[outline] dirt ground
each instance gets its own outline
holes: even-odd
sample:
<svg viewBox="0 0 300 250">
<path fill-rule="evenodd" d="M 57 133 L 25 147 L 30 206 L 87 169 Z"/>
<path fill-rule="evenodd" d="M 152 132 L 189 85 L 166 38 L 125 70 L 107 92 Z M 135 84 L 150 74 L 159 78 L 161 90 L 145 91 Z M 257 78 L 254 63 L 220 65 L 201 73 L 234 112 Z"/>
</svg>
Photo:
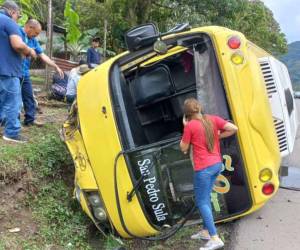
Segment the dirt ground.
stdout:
<svg viewBox="0 0 300 250">
<path fill-rule="evenodd" d="M 26 174 L 24 174 L 23 178 L 18 182 L 13 184 L 7 185 L 1 185 L 0 188 L 0 239 L 5 240 L 9 242 L 10 240 L 12 249 L 18 246 L 14 241 L 16 234 L 21 238 L 25 239 L 34 236 L 37 232 L 37 226 L 35 222 L 32 217 L 32 213 L 24 203 L 25 196 L 29 192 Z M 1 250 L 1 243 L 0 248 Z"/>
</svg>

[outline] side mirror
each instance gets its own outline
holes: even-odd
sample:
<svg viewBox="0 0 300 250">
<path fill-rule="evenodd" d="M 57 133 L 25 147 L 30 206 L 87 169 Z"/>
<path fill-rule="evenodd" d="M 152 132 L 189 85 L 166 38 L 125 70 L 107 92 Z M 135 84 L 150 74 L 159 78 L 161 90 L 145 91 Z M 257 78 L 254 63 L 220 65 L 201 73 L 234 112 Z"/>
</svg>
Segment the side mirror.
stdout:
<svg viewBox="0 0 300 250">
<path fill-rule="evenodd" d="M 125 39 L 126 45 L 129 51 L 135 51 L 143 47 L 149 46 L 153 44 L 159 36 L 159 33 L 156 27 L 153 23 L 148 23 L 150 24 L 146 24 L 135 27 L 129 30 L 125 35 Z"/>
</svg>

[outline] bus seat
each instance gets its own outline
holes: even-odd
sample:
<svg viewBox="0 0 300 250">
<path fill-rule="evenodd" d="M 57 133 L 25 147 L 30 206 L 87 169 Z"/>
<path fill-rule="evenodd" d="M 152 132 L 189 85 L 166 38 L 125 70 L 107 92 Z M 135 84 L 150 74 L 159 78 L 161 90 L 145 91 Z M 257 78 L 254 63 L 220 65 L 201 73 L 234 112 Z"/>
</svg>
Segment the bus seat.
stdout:
<svg viewBox="0 0 300 250">
<path fill-rule="evenodd" d="M 130 87 L 131 93 L 136 106 L 144 105 L 163 97 L 166 97 L 174 93 L 174 89 L 170 73 L 168 67 L 164 65 L 158 65 L 154 68 L 152 68 L 143 72 L 139 75 L 131 82 Z"/>
<path fill-rule="evenodd" d="M 134 134 L 134 142 L 136 146 L 144 145 L 144 144 L 148 143 L 148 142 L 143 129 L 138 118 L 137 110 L 134 107 L 130 94 L 129 88 L 125 78 L 123 74 L 120 74 L 120 84 L 121 88 L 124 98 L 125 110 L 126 108 L 127 115 L 129 122 L 130 127 Z"/>
</svg>

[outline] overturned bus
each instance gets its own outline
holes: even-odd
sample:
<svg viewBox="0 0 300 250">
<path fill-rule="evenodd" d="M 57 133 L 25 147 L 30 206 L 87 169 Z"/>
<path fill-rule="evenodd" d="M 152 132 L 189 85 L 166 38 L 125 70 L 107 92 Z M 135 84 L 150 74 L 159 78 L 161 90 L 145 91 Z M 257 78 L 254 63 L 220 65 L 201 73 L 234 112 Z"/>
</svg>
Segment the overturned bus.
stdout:
<svg viewBox="0 0 300 250">
<path fill-rule="evenodd" d="M 223 170 L 215 185 L 211 200 L 215 218 L 217 222 L 230 220 L 250 213 L 261 207 L 274 195 L 278 188 L 281 157 L 287 155 L 292 151 L 298 123 L 296 108 L 292 93 L 291 83 L 286 67 L 272 56 L 245 38 L 243 34 L 226 28 L 213 26 L 191 29 L 184 25 L 179 25 L 166 34 L 160 34 L 154 25 L 146 24 L 128 31 L 125 38 L 129 50 L 105 62 L 84 76 L 79 82 L 77 99 L 64 126 L 65 141 L 75 163 L 75 195 L 85 212 L 100 230 L 111 228 L 123 237 L 135 237 L 142 238 L 160 234 L 167 235 L 187 221 L 191 224 L 199 221 L 199 216 L 194 208 L 193 185 L 193 170 L 190 158 L 179 151 L 179 144 L 183 129 L 182 125 L 183 103 L 186 98 L 195 97 L 203 104 L 206 113 L 219 115 L 235 123 L 239 128 L 237 135 L 220 141 L 223 158 Z"/>
</svg>

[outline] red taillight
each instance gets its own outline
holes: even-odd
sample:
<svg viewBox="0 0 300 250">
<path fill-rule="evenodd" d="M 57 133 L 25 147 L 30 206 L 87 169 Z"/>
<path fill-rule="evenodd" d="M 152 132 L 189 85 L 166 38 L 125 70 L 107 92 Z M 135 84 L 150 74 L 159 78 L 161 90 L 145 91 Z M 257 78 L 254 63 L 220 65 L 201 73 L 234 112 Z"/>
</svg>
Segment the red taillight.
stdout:
<svg viewBox="0 0 300 250">
<path fill-rule="evenodd" d="M 271 195 L 274 191 L 275 188 L 273 184 L 271 183 L 267 183 L 263 185 L 262 192 L 266 195 Z"/>
<path fill-rule="evenodd" d="M 240 47 L 241 43 L 240 39 L 238 38 L 240 37 L 234 36 L 233 36 L 229 38 L 228 43 L 227 43 L 230 48 L 233 49 L 238 49 Z"/>
</svg>

